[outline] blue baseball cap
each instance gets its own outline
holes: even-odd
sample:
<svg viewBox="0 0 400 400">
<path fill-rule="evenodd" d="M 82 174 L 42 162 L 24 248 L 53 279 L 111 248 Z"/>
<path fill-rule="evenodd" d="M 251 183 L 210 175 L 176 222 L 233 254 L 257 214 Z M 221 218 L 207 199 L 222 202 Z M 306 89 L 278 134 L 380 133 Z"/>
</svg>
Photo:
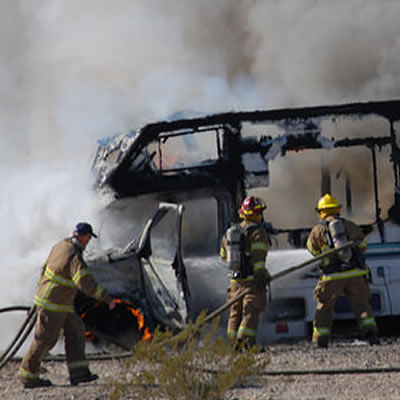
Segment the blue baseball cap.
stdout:
<svg viewBox="0 0 400 400">
<path fill-rule="evenodd" d="M 74 232 L 79 233 L 77 234 L 84 235 L 89 234 L 94 237 L 97 238 L 97 236 L 93 231 L 93 230 L 92 226 L 88 223 L 84 222 L 81 222 L 76 225 Z"/>
</svg>

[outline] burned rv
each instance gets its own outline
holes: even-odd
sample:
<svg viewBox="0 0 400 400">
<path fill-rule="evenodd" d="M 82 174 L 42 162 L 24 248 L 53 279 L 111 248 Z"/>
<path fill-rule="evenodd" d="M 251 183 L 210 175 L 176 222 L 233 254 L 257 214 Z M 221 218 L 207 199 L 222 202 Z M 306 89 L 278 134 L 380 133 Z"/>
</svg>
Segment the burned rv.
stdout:
<svg viewBox="0 0 400 400">
<path fill-rule="evenodd" d="M 168 262 L 153 256 L 158 247 L 152 243 L 150 252 L 139 247 L 128 246 L 117 254 L 91 260 L 93 265 L 110 265 L 114 262 L 129 264 L 133 254 L 138 255 L 155 275 L 155 279 L 167 293 L 157 306 L 146 299 L 147 305 L 137 304 L 147 318 L 153 308 L 165 309 L 171 285 L 179 288 L 173 297 L 175 321 L 174 328 L 182 327 L 190 309 L 190 282 L 186 275 L 185 261 L 190 252 L 190 233 L 203 223 L 208 225 L 207 233 L 197 243 L 207 242 L 216 258 L 220 239 L 227 226 L 237 219 L 237 209 L 244 196 L 254 190 L 272 190 L 274 181 L 270 185 L 272 166 L 277 160 L 294 159 L 301 156 L 309 162 L 312 154 L 317 154 L 318 164 L 313 163 L 313 169 L 301 174 L 301 178 L 312 182 L 313 191 L 299 189 L 310 204 L 320 195 L 340 184 L 340 192 L 345 201 L 346 213 L 353 214 L 356 189 L 368 184 L 370 189 L 358 221 L 369 235 L 370 251 L 367 257 L 371 271 L 371 283 L 373 308 L 379 322 L 400 315 L 400 299 L 397 295 L 400 281 L 396 266 L 400 242 L 396 232 L 400 231 L 399 156 L 397 133 L 400 117 L 400 100 L 248 112 L 233 112 L 177 119 L 148 124 L 139 129 L 119 134 L 100 141 L 92 166 L 96 191 L 108 201 L 107 209 L 129 230 L 133 224 L 133 214 L 137 219 L 146 214 L 141 207 L 130 206 L 141 201 L 146 207 L 162 202 L 170 204 L 184 204 L 186 209 L 192 201 L 211 199 L 206 208 L 207 222 L 199 218 L 189 228 L 180 230 L 178 251 L 168 257 Z M 263 318 L 258 340 L 262 343 L 286 338 L 307 336 L 315 306 L 311 293 L 317 278 L 316 270 L 312 268 L 287 280 L 277 280 L 272 287 L 273 300 Z M 305 239 L 313 221 L 305 216 L 298 226 L 277 226 L 277 222 L 266 224 L 272 238 L 271 263 L 272 271 L 288 267 L 310 257 L 304 249 Z M 345 299 L 337 304 L 335 319 L 343 321 L 352 317 Z M 359 172 L 358 158 L 352 155 L 361 153 L 363 162 L 367 156 L 371 168 L 362 175 L 352 175 L 350 166 Z M 168 284 L 158 278 L 157 261 L 160 268 L 174 272 Z M 150 317 L 154 325 L 168 322 L 168 310 Z M 340 156 L 334 160 L 338 171 L 333 179 L 327 160 L 336 152 Z M 135 289 L 126 288 L 121 291 L 134 303 L 146 296 L 134 296 Z M 287 193 L 273 193 L 287 203 Z M 293 204 L 293 214 L 299 214 L 299 204 Z M 287 237 L 287 245 L 281 250 L 282 237 Z M 159 289 L 152 289 L 153 280 L 147 287 L 158 295 Z M 380 195 L 385 192 L 385 205 Z M 290 213 L 285 212 L 285 219 L 290 218 Z"/>
</svg>

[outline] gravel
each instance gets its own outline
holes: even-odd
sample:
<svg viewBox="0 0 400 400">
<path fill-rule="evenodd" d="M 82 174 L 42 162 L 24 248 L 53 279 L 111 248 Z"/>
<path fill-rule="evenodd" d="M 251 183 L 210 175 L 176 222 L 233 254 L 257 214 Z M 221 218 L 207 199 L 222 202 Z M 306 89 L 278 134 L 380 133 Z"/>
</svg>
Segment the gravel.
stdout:
<svg viewBox="0 0 400 400">
<path fill-rule="evenodd" d="M 365 342 L 354 340 L 335 340 L 328 349 L 316 349 L 308 342 L 304 341 L 288 344 L 275 344 L 267 348 L 267 352 L 256 356 L 270 358 L 270 362 L 262 375 L 251 378 L 245 385 L 231 389 L 225 393 L 223 400 L 257 400 L 261 399 L 276 400 L 352 400 L 369 399 L 373 400 L 392 399 L 400 399 L 400 339 L 394 338 L 382 339 L 380 346 L 370 346 Z M 0 392 L 2 400 L 31 399 L 37 400 L 54 398 L 62 400 L 106 400 L 108 396 L 106 385 L 108 378 L 119 377 L 123 370 L 122 366 L 123 360 L 117 359 L 91 360 L 91 370 L 100 375 L 100 380 L 74 387 L 69 385 L 68 376 L 65 362 L 57 361 L 45 361 L 42 366 L 47 370 L 42 376 L 52 380 L 54 387 L 24 390 L 16 375 L 19 364 L 17 360 L 9 362 L 0 372 Z"/>
</svg>

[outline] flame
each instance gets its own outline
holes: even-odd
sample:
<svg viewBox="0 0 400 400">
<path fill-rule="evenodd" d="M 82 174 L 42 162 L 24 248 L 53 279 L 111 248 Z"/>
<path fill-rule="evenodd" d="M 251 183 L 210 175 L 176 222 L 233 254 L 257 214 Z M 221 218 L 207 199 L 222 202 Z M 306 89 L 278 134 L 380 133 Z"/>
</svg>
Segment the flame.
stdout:
<svg viewBox="0 0 400 400">
<path fill-rule="evenodd" d="M 87 340 L 92 341 L 96 339 L 96 337 L 93 333 L 89 331 L 85 331 L 85 336 Z"/>
<path fill-rule="evenodd" d="M 134 308 L 129 302 L 118 299 L 114 299 L 117 304 L 124 304 L 129 311 L 133 314 L 137 321 L 139 330 L 142 334 L 141 340 L 146 341 L 150 341 L 152 338 L 149 328 L 145 324 L 144 317 L 139 310 Z M 96 339 L 96 337 L 91 331 L 85 331 L 85 335 L 88 340 L 92 341 Z M 94 302 L 91 308 L 93 309 L 98 307 L 103 303 L 99 302 Z M 86 316 L 87 312 L 83 312 L 80 316 L 83 321 Z M 121 316 L 117 314 L 112 316 L 117 319 L 121 318 Z"/>
<path fill-rule="evenodd" d="M 117 304 L 125 304 L 127 308 L 128 309 L 129 309 L 136 318 L 138 323 L 139 330 L 141 331 L 143 330 L 142 338 L 141 340 L 145 341 L 149 341 L 153 338 L 148 327 L 146 325 L 145 327 L 144 317 L 140 312 L 140 311 L 136 309 L 129 303 L 125 301 L 118 299 L 114 299 Z"/>
</svg>

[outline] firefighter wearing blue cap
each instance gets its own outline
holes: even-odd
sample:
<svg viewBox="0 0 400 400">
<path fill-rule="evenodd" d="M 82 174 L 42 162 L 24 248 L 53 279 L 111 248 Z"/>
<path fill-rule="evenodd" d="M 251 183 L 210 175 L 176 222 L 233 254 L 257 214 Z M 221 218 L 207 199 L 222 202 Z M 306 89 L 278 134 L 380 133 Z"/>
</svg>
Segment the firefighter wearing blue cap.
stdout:
<svg viewBox="0 0 400 400">
<path fill-rule="evenodd" d="M 71 385 L 76 385 L 83 382 L 88 382 L 98 379 L 97 375 L 90 372 L 85 353 L 85 331 L 83 323 L 79 316 L 74 312 L 74 301 L 76 293 L 80 290 L 89 296 L 108 304 L 110 311 L 114 308 L 116 303 L 95 280 L 89 271 L 83 257 L 83 252 L 92 237 L 97 237 L 89 223 L 81 222 L 76 225 L 72 235 L 56 244 L 52 249 L 43 267 L 34 301 L 38 311 L 35 331 L 33 340 L 21 363 L 18 375 L 23 384 L 24 388 L 31 388 L 51 386 L 51 381 L 39 377 L 41 360 L 56 343 L 61 332 L 64 334 L 66 357 Z"/>
<path fill-rule="evenodd" d="M 320 219 L 310 232 L 307 242 L 307 249 L 315 256 L 331 250 L 336 247 L 340 247 L 351 241 L 355 242 L 355 246 L 340 251 L 333 256 L 324 258 L 319 266 L 321 275 L 314 292 L 314 297 L 317 304 L 313 324 L 312 342 L 318 347 L 327 348 L 331 334 L 333 310 L 336 302 L 342 293 L 346 294 L 350 302 L 355 316 L 360 326 L 361 334 L 369 340 L 370 344 L 378 344 L 377 327 L 369 301 L 370 293 L 367 277 L 369 272 L 363 254 L 368 247 L 362 231 L 359 226 L 347 219 L 340 217 L 341 207 L 337 199 L 327 192 L 318 202 L 316 210 Z"/>
</svg>

